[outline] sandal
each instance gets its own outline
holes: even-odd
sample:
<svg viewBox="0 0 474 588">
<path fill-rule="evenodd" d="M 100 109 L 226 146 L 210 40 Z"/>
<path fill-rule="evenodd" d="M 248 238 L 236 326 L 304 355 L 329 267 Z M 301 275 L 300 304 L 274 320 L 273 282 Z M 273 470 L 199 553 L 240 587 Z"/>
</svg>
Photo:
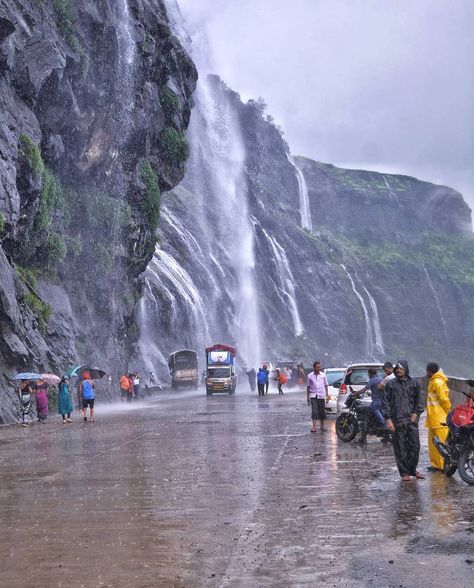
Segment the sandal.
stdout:
<svg viewBox="0 0 474 588">
<path fill-rule="evenodd" d="M 425 478 L 425 476 L 418 471 L 416 471 L 415 476 L 416 479 L 419 480 L 424 480 Z"/>
<path fill-rule="evenodd" d="M 410 481 L 411 479 L 412 478 L 408 475 L 405 475 L 401 477 L 402 481 Z"/>
</svg>

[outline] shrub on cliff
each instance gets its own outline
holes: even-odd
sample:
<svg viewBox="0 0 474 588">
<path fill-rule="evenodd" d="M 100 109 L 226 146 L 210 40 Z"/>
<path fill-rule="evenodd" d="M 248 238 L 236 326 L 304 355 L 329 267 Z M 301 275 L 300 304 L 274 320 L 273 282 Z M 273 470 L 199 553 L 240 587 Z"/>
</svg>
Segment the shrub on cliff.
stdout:
<svg viewBox="0 0 474 588">
<path fill-rule="evenodd" d="M 45 245 L 45 250 L 47 261 L 48 267 L 53 268 L 59 263 L 63 262 L 66 256 L 67 252 L 67 248 L 63 237 L 59 234 L 52 232 L 48 234 Z"/>
<path fill-rule="evenodd" d="M 157 175 L 148 161 L 143 161 L 141 168 L 141 178 L 145 186 L 145 192 L 142 206 L 149 225 L 152 232 L 155 232 L 156 228 L 157 228 L 160 214 L 160 189 Z"/>
<path fill-rule="evenodd" d="M 166 127 L 162 132 L 160 136 L 160 143 L 163 159 L 171 165 L 181 165 L 189 157 L 189 145 L 183 133 L 171 127 Z"/>
<path fill-rule="evenodd" d="M 33 173 L 38 176 L 42 174 L 44 169 L 44 165 L 39 147 L 36 145 L 28 135 L 23 134 L 19 136 L 20 144 L 20 151 L 27 161 Z"/>
<path fill-rule="evenodd" d="M 176 94 L 169 88 L 165 87 L 160 94 L 160 103 L 164 111 L 167 116 L 172 117 L 179 112 L 180 108 L 180 103 L 178 98 Z"/>
</svg>

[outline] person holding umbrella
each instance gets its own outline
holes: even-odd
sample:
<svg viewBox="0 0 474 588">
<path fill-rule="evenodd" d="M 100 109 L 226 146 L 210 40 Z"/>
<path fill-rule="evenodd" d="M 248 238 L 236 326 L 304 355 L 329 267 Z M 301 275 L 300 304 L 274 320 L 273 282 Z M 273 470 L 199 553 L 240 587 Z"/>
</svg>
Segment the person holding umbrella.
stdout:
<svg viewBox="0 0 474 588">
<path fill-rule="evenodd" d="M 82 407 L 83 421 L 87 423 L 87 406 L 90 410 L 90 422 L 95 422 L 94 417 L 95 384 L 92 380 L 89 371 L 82 371 L 82 379 L 79 385 L 79 389 L 82 401 Z"/>
<path fill-rule="evenodd" d="M 70 388 L 69 379 L 65 374 L 61 379 L 59 384 L 58 395 L 58 412 L 62 417 L 62 421 L 64 425 L 68 422 L 71 423 L 71 414 L 73 410 L 73 406 L 70 393 Z"/>
<path fill-rule="evenodd" d="M 33 385 L 33 389 L 35 396 L 37 411 L 38 422 L 41 424 L 45 424 L 48 414 L 49 410 L 48 401 L 48 385 L 42 377 Z"/>
<path fill-rule="evenodd" d="M 33 389 L 32 391 L 31 383 L 27 380 L 21 380 L 18 389 L 19 398 L 20 402 L 21 424 L 23 427 L 27 427 L 29 424 L 28 416 L 30 411 L 32 399 Z"/>
</svg>

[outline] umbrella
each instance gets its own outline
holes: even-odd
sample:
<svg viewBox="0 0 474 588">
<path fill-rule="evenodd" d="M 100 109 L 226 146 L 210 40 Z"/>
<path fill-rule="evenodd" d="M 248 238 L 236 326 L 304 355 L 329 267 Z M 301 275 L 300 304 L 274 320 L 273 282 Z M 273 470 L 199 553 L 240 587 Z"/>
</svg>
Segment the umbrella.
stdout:
<svg viewBox="0 0 474 588">
<path fill-rule="evenodd" d="M 32 373 L 26 372 L 24 373 L 20 373 L 14 376 L 12 380 L 38 380 L 42 379 L 42 375 L 37 373 Z"/>
<path fill-rule="evenodd" d="M 99 368 L 86 365 L 81 366 L 77 366 L 71 369 L 67 374 L 69 376 L 80 376 L 86 371 L 90 373 L 92 379 L 100 379 L 107 373 Z"/>
<path fill-rule="evenodd" d="M 56 385 L 61 381 L 60 377 L 54 374 L 48 373 L 46 373 L 41 375 L 41 379 L 42 379 L 49 385 Z"/>
</svg>

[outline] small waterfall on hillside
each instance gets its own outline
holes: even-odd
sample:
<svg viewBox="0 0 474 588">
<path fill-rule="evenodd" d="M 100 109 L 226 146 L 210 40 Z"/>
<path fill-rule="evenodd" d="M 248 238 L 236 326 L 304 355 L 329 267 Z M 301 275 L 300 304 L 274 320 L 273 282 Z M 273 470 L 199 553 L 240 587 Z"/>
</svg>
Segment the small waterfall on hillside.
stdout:
<svg viewBox="0 0 474 588">
<path fill-rule="evenodd" d="M 352 289 L 359 301 L 362 307 L 365 320 L 366 330 L 366 342 L 367 354 L 372 357 L 373 343 L 373 339 L 369 313 L 364 299 L 360 292 L 357 290 L 353 279 L 345 265 L 341 264 L 341 266 L 347 275 L 351 285 Z"/>
<path fill-rule="evenodd" d="M 131 19 L 128 0 L 116 0 L 115 8 L 116 12 L 116 24 L 118 47 L 119 51 L 118 58 L 118 69 L 116 93 L 120 108 L 119 132 L 122 146 L 124 145 L 128 137 L 131 126 L 131 113 L 133 109 L 134 97 L 135 69 L 136 45 L 133 35 L 133 25 Z"/>
<path fill-rule="evenodd" d="M 389 192 L 390 199 L 396 199 L 396 196 L 393 191 L 385 175 L 382 175 L 384 182 Z"/>
<path fill-rule="evenodd" d="M 443 329 L 446 342 L 448 341 L 448 335 L 447 322 L 444 315 L 440 301 L 439 296 L 432 282 L 427 268 L 423 264 L 423 270 L 425 274 L 429 288 L 432 292 L 442 325 L 443 325 Z"/>
<path fill-rule="evenodd" d="M 288 160 L 295 170 L 298 183 L 299 192 L 301 223 L 301 228 L 311 230 L 313 229 L 310 209 L 308 191 L 306 181 L 303 172 L 298 166 L 294 158 L 288 152 L 287 156 Z"/>
<path fill-rule="evenodd" d="M 341 265 L 349 280 L 353 291 L 362 306 L 366 328 L 366 343 L 368 357 L 375 358 L 379 354 L 385 353 L 383 343 L 382 334 L 377 305 L 373 297 L 357 276 L 357 273 L 354 273 L 355 281 L 347 269 L 345 265 Z M 372 317 L 363 295 L 356 287 L 355 280 L 360 284 L 367 297 L 372 314 Z"/>
<path fill-rule="evenodd" d="M 296 298 L 293 275 L 290 268 L 286 254 L 283 248 L 274 237 L 271 237 L 262 227 L 262 231 L 267 239 L 272 251 L 274 259 L 277 265 L 279 284 L 276 284 L 278 293 L 284 307 L 288 306 L 291 314 L 294 326 L 294 332 L 296 336 L 303 334 L 303 326 L 301 321 Z"/>
<path fill-rule="evenodd" d="M 364 290 L 367 296 L 372 311 L 373 325 L 373 330 L 375 342 L 375 350 L 383 355 L 385 353 L 383 343 L 381 328 L 378 310 L 376 303 L 373 297 L 364 285 Z"/>
</svg>

